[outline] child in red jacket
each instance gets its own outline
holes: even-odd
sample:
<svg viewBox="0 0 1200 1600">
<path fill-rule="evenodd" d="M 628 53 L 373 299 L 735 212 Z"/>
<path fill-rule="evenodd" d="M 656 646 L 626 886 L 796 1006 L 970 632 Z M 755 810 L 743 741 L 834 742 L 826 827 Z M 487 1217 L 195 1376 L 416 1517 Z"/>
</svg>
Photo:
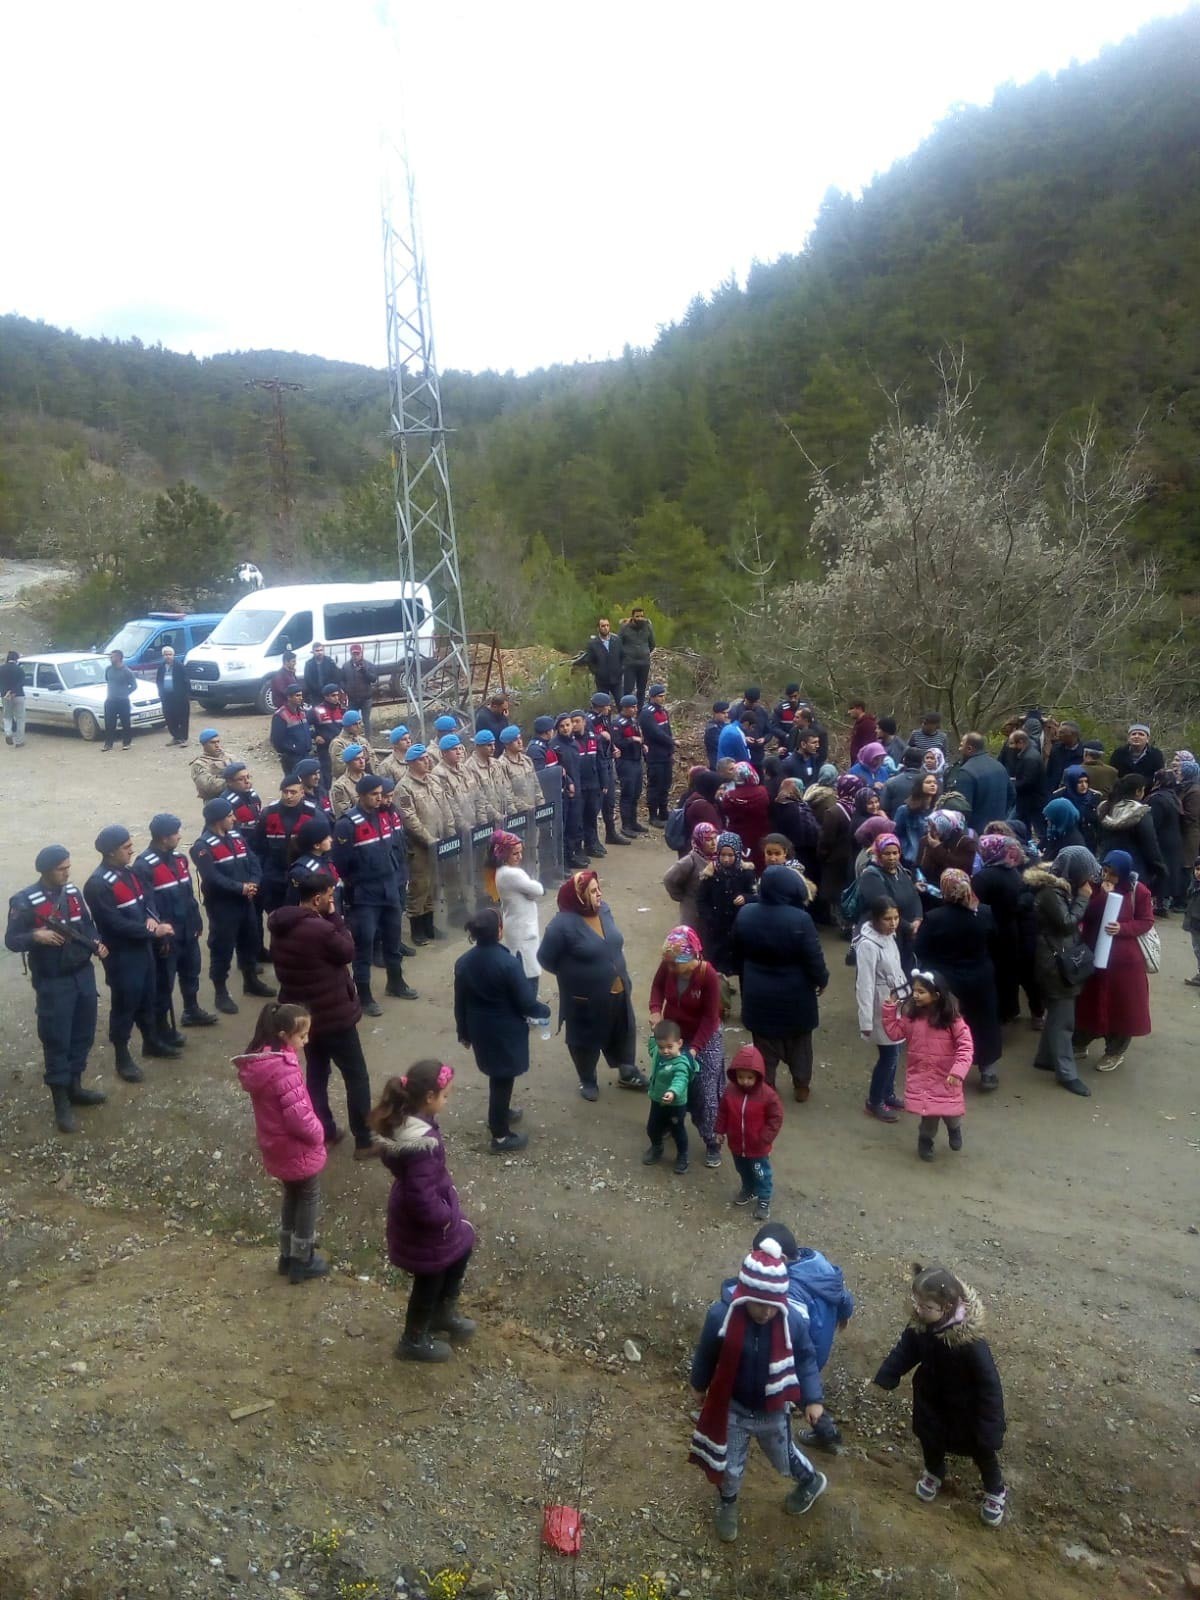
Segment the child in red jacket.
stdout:
<svg viewBox="0 0 1200 1600">
<path fill-rule="evenodd" d="M 715 1126 L 715 1135 L 726 1138 L 742 1186 L 733 1203 L 742 1207 L 755 1201 L 754 1219 L 760 1221 L 769 1219 L 773 1182 L 770 1153 L 783 1120 L 782 1102 L 766 1080 L 764 1058 L 753 1045 L 745 1045 L 737 1053 L 727 1071 L 728 1082 L 719 1106 Z"/>
</svg>

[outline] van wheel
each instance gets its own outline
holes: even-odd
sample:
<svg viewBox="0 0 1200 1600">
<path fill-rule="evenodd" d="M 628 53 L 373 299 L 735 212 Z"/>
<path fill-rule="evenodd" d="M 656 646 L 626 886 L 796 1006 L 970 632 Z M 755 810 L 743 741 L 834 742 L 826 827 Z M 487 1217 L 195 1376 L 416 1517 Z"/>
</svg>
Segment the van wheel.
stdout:
<svg viewBox="0 0 1200 1600">
<path fill-rule="evenodd" d="M 96 716 L 89 711 L 83 710 L 75 714 L 75 726 L 80 736 L 87 742 L 94 742 L 101 736 L 101 726 Z"/>
<path fill-rule="evenodd" d="M 272 714 L 277 708 L 270 680 L 263 681 L 255 698 L 255 708 L 262 714 Z"/>
</svg>

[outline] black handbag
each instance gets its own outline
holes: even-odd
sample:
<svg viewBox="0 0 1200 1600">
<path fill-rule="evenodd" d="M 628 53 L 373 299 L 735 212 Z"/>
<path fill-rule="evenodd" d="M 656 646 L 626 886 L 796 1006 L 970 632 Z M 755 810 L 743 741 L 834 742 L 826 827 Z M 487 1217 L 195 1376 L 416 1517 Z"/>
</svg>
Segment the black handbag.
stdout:
<svg viewBox="0 0 1200 1600">
<path fill-rule="evenodd" d="M 1067 985 L 1073 988 L 1081 987 L 1092 975 L 1095 970 L 1094 954 L 1091 948 L 1081 940 L 1077 939 L 1074 943 L 1055 953 L 1056 966 L 1061 980 Z"/>
</svg>

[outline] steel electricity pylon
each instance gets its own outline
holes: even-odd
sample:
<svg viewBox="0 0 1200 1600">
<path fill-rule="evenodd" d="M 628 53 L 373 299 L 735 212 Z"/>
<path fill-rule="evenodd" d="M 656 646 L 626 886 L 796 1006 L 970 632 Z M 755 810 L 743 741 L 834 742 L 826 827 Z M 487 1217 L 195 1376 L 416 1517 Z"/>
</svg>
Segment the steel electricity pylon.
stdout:
<svg viewBox="0 0 1200 1600">
<path fill-rule="evenodd" d="M 472 660 L 465 619 L 440 390 L 423 249 L 420 237 L 413 176 L 406 156 L 398 156 L 394 163 L 403 173 L 403 194 L 383 196 L 383 222 L 390 399 L 390 427 L 399 570 L 409 589 L 407 624 L 411 639 L 417 640 L 424 613 L 415 597 L 418 585 L 426 584 L 431 597 L 436 650 L 410 648 L 406 653 L 405 688 L 411 715 L 426 735 L 426 713 L 432 706 L 467 705 L 472 689 Z"/>
</svg>

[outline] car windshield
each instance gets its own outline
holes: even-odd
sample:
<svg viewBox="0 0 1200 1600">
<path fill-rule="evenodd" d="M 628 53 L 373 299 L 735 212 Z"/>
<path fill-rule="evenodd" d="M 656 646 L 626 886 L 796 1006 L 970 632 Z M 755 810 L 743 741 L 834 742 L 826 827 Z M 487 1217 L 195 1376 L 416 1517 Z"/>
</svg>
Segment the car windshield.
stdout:
<svg viewBox="0 0 1200 1600">
<path fill-rule="evenodd" d="M 105 653 L 120 649 L 127 657 L 135 656 L 156 630 L 156 624 L 144 622 L 132 622 L 127 624 L 115 635 L 111 638 L 105 647 Z"/>
<path fill-rule="evenodd" d="M 92 657 L 70 662 L 58 663 L 58 669 L 67 688 L 79 688 L 105 684 L 105 671 L 110 663 L 104 657 Z"/>
<path fill-rule="evenodd" d="M 283 619 L 283 612 L 276 610 L 235 609 L 222 618 L 209 636 L 210 643 L 231 645 L 254 645 L 264 643 Z"/>
</svg>

